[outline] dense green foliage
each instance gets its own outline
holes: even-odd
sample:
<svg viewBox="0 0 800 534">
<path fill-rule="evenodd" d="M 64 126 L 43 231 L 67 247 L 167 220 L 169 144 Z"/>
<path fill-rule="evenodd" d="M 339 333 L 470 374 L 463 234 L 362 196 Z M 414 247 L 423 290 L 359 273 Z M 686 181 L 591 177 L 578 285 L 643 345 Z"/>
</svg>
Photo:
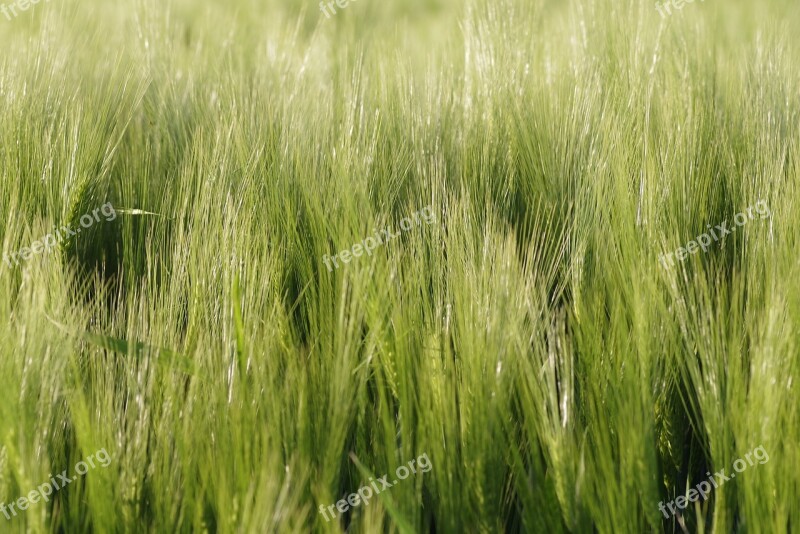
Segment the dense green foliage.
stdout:
<svg viewBox="0 0 800 534">
<path fill-rule="evenodd" d="M 102 447 L 114 460 L 8 520 L 0 514 L 0 531 L 67 532 L 629 532 L 787 532 L 800 529 L 800 264 L 797 247 L 800 238 L 800 13 L 796 0 L 697 1 L 663 19 L 651 2 L 599 0 L 358 0 L 328 20 L 313 0 L 149 1 L 51 0 L 0 24 L 0 242 L 7 256 L 111 201 L 117 213 L 30 260 L 0 264 L 0 502 L 13 502 Z M 657 508 L 760 445 L 770 454 L 673 520 Z M 424 453 L 433 465 L 329 523 L 317 511 Z M 761 200 L 771 212 L 667 269 L 657 259 Z M 332 271 L 322 261 L 427 206 L 437 218 Z"/>
</svg>

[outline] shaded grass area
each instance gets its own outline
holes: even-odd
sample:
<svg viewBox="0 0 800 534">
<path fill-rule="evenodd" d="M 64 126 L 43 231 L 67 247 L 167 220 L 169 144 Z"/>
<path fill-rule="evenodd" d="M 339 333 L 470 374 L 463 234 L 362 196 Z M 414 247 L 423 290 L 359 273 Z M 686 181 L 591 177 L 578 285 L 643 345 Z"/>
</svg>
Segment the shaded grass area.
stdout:
<svg viewBox="0 0 800 534">
<path fill-rule="evenodd" d="M 41 5 L 0 33 L 2 49 L 16 51 L 0 60 L 0 238 L 7 254 L 111 201 L 120 214 L 47 254 L 0 271 L 0 502 L 11 502 L 103 446 L 114 461 L 4 523 L 12 531 L 403 532 L 789 532 L 800 523 L 798 356 L 798 135 L 797 8 L 790 2 L 701 4 L 663 21 L 648 2 L 355 2 L 330 21 L 301 2 L 79 4 L 66 1 Z M 368 484 L 366 473 L 386 474 L 426 452 L 434 467 L 329 523 L 317 511 Z M 664 519 L 658 507 L 761 444 L 771 461 L 752 467 L 677 518 Z M 664 270 L 657 259 L 761 199 L 772 217 L 752 221 L 704 252 Z M 321 261 L 428 205 L 438 218 L 331 272 Z"/>
</svg>

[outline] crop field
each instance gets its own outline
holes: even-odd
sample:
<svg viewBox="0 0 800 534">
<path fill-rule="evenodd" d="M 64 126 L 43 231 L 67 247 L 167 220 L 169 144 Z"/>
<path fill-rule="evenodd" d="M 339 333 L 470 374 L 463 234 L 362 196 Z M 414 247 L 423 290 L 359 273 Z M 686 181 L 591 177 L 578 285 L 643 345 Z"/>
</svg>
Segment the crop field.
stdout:
<svg viewBox="0 0 800 534">
<path fill-rule="evenodd" d="M 0 532 L 105 533 L 787 533 L 800 531 L 800 5 L 795 0 L 229 0 L 0 0 L 0 306 Z"/>
</svg>

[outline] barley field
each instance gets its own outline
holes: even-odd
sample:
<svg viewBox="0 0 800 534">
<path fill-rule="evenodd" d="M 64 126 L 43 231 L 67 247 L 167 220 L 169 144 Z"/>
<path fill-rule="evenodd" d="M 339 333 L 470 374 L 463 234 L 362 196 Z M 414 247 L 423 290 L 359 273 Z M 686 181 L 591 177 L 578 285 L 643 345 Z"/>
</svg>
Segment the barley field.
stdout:
<svg viewBox="0 0 800 534">
<path fill-rule="evenodd" d="M 473 533 L 787 533 L 800 531 L 800 11 L 797 0 L 335 0 L 116 0 L 0 0 L 0 390 L 0 532 L 107 533 Z"/>
</svg>

